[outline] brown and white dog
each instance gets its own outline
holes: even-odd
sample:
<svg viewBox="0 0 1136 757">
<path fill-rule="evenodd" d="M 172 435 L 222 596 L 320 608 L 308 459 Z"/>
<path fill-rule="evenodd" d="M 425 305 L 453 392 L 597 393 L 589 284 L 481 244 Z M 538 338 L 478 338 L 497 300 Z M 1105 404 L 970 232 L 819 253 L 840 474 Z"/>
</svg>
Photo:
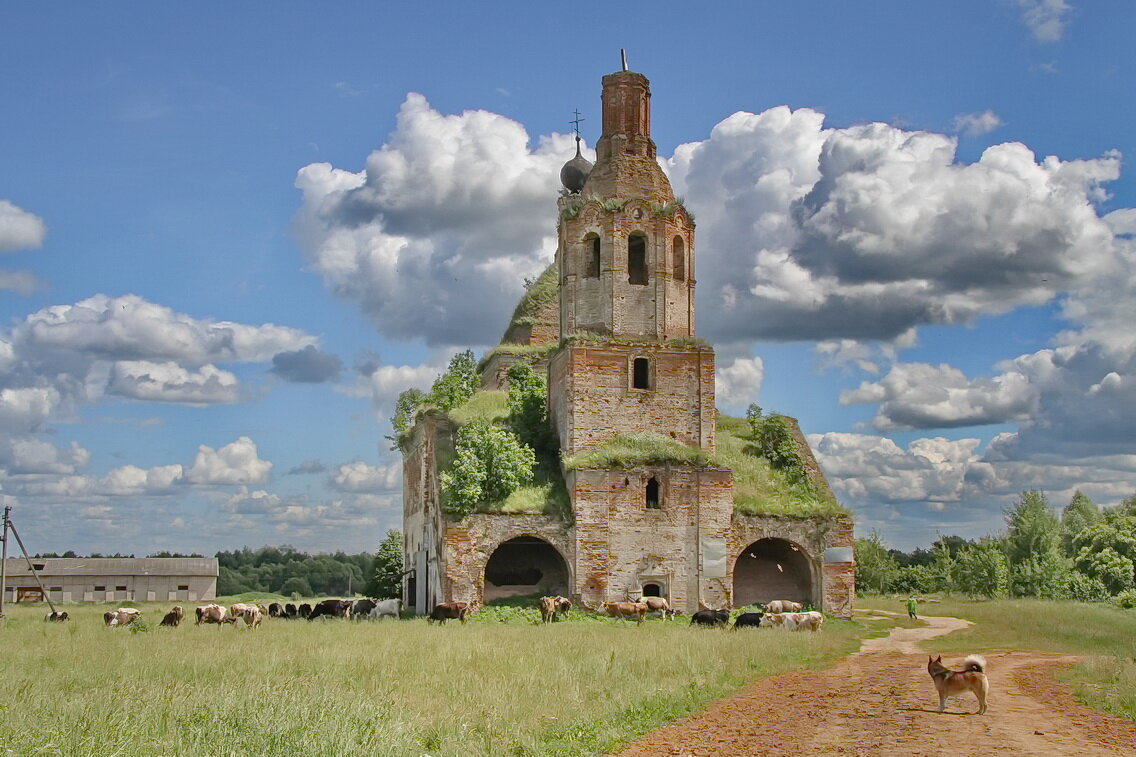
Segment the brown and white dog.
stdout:
<svg viewBox="0 0 1136 757">
<path fill-rule="evenodd" d="M 952 670 L 943 665 L 941 656 L 933 659 L 929 656 L 927 668 L 934 682 L 939 698 L 939 712 L 943 713 L 947 697 L 971 692 L 976 696 L 979 705 L 978 714 L 984 714 L 987 709 L 986 700 L 989 689 L 989 684 L 985 672 L 987 664 L 984 658 L 978 655 L 970 655 L 964 661 L 962 671 Z"/>
</svg>

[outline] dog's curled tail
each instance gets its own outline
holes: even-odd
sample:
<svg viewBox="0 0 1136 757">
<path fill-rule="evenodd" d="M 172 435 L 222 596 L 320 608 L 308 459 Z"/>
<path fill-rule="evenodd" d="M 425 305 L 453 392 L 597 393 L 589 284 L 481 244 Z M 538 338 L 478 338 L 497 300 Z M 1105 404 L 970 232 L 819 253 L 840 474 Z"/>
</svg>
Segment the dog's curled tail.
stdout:
<svg viewBox="0 0 1136 757">
<path fill-rule="evenodd" d="M 984 673 L 987 666 L 986 660 L 981 655 L 970 655 L 964 659 L 964 671 L 968 671 Z"/>
</svg>

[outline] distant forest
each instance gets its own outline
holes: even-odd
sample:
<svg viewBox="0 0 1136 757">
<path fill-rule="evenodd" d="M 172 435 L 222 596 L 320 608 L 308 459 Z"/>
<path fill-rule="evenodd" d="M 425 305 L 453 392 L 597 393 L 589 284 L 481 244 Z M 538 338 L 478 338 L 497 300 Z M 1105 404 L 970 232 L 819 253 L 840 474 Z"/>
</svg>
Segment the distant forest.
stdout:
<svg viewBox="0 0 1136 757">
<path fill-rule="evenodd" d="M 309 555 L 288 545 L 216 552 L 219 566 L 217 595 L 224 596 L 253 591 L 305 597 L 328 596 L 348 596 L 373 590 L 376 568 L 374 556 L 369 553 L 349 554 L 343 553 Z M 80 555 L 70 550 L 66 552 L 36 554 L 36 558 L 99 558 L 103 557 L 134 558 L 134 554 L 99 554 Z M 162 551 L 147 555 L 154 558 L 204 557 L 200 554 L 185 554 Z M 401 568 L 401 536 L 396 533 L 398 549 L 395 553 L 398 565 L 394 568 L 396 579 Z"/>
</svg>

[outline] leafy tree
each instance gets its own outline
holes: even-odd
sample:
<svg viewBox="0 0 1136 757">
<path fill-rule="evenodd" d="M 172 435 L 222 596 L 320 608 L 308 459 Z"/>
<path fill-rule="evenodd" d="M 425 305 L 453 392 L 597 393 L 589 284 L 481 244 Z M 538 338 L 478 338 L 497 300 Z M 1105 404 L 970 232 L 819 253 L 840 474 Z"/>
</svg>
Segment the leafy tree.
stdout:
<svg viewBox="0 0 1136 757">
<path fill-rule="evenodd" d="M 985 539 L 975 544 L 968 544 L 959 549 L 954 570 L 955 586 L 958 590 L 971 596 L 994 598 L 1006 597 L 1009 590 L 1009 566 L 1002 546 L 997 540 Z"/>
<path fill-rule="evenodd" d="M 278 593 L 288 596 L 308 597 L 315 596 L 308 579 L 298 576 L 294 576 L 287 579 L 282 585 Z"/>
<path fill-rule="evenodd" d="M 1067 598 L 1076 601 L 1093 602 L 1107 600 L 1110 596 L 1107 588 L 1099 579 L 1088 576 L 1077 570 L 1069 572 L 1066 594 Z"/>
<path fill-rule="evenodd" d="M 531 447 L 538 454 L 554 452 L 556 444 L 547 416 L 547 381 L 544 374 L 536 372 L 528 362 L 520 362 L 511 366 L 508 371 L 508 391 L 509 425 L 522 443 Z"/>
<path fill-rule="evenodd" d="M 855 540 L 856 588 L 858 592 L 867 592 L 882 593 L 887 591 L 898 574 L 899 567 L 895 560 L 889 553 L 878 531 L 872 531 L 867 538 Z"/>
<path fill-rule="evenodd" d="M 460 518 L 476 510 L 479 506 L 502 501 L 519 487 L 532 483 L 535 456 L 531 448 L 520 443 L 513 433 L 495 427 L 481 419 L 474 419 L 459 429 L 455 446 L 455 460 L 451 470 L 442 472 L 442 488 L 445 499 L 445 510 L 453 516 Z"/>
<path fill-rule="evenodd" d="M 765 414 L 760 406 L 751 403 L 746 412 L 746 416 L 751 432 L 750 437 L 752 444 L 746 446 L 745 451 L 750 454 L 765 458 L 773 469 L 783 474 L 791 484 L 810 486 L 810 482 L 788 420 L 785 416 L 775 413 Z"/>
<path fill-rule="evenodd" d="M 1103 518 L 1099 507 L 1088 497 L 1078 490 L 1064 509 L 1061 518 L 1062 544 L 1066 555 L 1075 556 L 1077 549 L 1073 543 L 1076 536 L 1085 528 L 1100 522 Z"/>
<path fill-rule="evenodd" d="M 1017 504 L 1006 512 L 1007 531 L 1005 542 L 1010 571 L 1011 593 L 1015 596 L 1035 596 L 1045 598 L 1061 598 L 1068 581 L 1068 567 L 1060 548 L 1060 524 L 1055 514 L 1050 510 L 1047 499 L 1042 492 L 1031 490 L 1022 493 Z"/>
<path fill-rule="evenodd" d="M 431 389 L 429 400 L 443 410 L 448 411 L 465 403 L 480 388 L 480 377 L 477 371 L 477 365 L 472 351 L 467 350 L 457 354 L 452 358 L 446 371 L 436 379 Z"/>
<path fill-rule="evenodd" d="M 391 529 L 380 544 L 373 561 L 373 567 L 365 591 L 368 596 L 378 598 L 393 598 L 401 596 L 403 567 L 403 537 L 400 531 Z"/>
<path fill-rule="evenodd" d="M 409 431 L 413 425 L 418 409 L 428 400 L 428 394 L 416 388 L 410 388 L 400 393 L 396 402 L 394 415 L 390 419 L 394 434 L 390 438 L 394 443 L 392 449 L 396 448 L 401 437 Z"/>
</svg>

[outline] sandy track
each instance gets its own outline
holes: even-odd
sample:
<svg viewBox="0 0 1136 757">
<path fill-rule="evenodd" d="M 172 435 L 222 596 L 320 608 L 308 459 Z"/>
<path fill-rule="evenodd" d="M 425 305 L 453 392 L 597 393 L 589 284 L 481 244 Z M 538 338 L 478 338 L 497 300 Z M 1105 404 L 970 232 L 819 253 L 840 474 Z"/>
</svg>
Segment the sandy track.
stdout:
<svg viewBox="0 0 1136 757">
<path fill-rule="evenodd" d="M 797 757 L 817 755 L 1039 755 L 1061 757 L 1136 755 L 1136 725 L 1098 712 L 1076 703 L 1067 689 L 1052 679 L 1054 670 L 1076 663 L 1076 656 L 1016 651 L 988 654 L 990 689 L 988 714 L 977 716 L 977 703 L 972 695 L 949 700 L 945 714 L 937 713 L 938 699 L 926 668 L 926 656 L 915 644 L 970 625 L 957 618 L 926 617 L 927 627 L 893 630 L 888 637 L 866 641 L 859 651 L 826 670 L 789 673 L 752 683 L 733 696 L 713 703 L 706 710 L 646 736 L 620 754 L 629 756 L 782 755 Z M 944 658 L 944 662 L 958 668 L 962 658 Z"/>
</svg>

